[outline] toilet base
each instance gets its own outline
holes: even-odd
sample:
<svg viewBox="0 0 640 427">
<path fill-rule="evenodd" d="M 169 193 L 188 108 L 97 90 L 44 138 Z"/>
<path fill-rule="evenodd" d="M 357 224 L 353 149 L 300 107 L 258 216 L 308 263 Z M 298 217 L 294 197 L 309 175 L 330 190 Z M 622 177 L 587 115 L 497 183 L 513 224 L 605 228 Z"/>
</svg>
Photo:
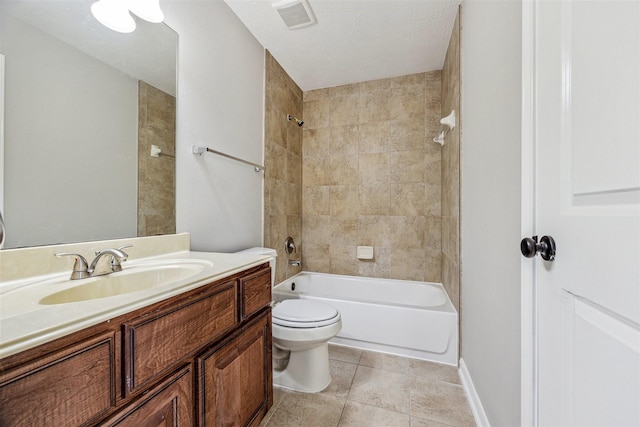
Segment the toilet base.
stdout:
<svg viewBox="0 0 640 427">
<path fill-rule="evenodd" d="M 328 343 L 325 342 L 309 350 L 297 351 L 291 351 L 287 367 L 283 371 L 273 370 L 273 383 L 278 386 L 296 391 L 308 393 L 314 393 L 319 392 L 328 387 L 331 381 L 329 366 Z"/>
</svg>

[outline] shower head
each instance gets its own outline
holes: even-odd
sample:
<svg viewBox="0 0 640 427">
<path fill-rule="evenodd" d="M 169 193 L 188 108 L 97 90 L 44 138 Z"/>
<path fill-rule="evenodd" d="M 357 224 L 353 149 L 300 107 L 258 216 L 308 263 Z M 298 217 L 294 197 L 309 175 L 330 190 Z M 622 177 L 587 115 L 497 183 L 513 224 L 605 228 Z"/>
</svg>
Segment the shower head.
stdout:
<svg viewBox="0 0 640 427">
<path fill-rule="evenodd" d="M 303 121 L 298 119 L 295 117 L 291 115 L 287 115 L 287 120 L 289 121 L 294 120 L 300 128 L 301 127 L 302 127 L 304 123 Z"/>
</svg>

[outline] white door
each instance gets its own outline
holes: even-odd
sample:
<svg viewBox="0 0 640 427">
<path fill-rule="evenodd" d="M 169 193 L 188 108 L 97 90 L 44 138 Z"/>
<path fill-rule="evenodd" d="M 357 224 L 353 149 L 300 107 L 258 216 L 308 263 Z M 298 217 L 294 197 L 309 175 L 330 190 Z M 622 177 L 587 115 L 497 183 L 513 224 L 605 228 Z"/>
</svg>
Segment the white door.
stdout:
<svg viewBox="0 0 640 427">
<path fill-rule="evenodd" d="M 535 258 L 534 318 L 537 356 L 537 417 L 539 425 L 560 426 L 610 425 L 615 426 L 640 426 L 640 52 L 640 1 L 636 0 L 538 0 L 534 6 L 533 123 L 535 150 L 535 230 L 538 235 L 551 235 L 558 246 L 554 262 Z"/>
</svg>

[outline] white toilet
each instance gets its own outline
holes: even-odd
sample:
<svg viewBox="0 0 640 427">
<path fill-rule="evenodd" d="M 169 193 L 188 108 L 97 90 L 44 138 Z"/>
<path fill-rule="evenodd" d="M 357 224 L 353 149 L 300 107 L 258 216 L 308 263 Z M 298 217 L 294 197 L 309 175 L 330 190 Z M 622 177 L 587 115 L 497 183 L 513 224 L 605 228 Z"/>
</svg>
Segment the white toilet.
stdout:
<svg viewBox="0 0 640 427">
<path fill-rule="evenodd" d="M 273 372 L 273 384 L 296 391 L 312 393 L 324 390 L 331 382 L 329 367 L 328 341 L 338 334 L 342 327 L 341 316 L 337 309 L 327 304 L 311 300 L 297 299 L 287 299 L 275 304 L 272 310 Z M 264 248 L 252 248 L 241 252 L 248 252 L 272 256 L 271 266 L 272 272 L 272 282 L 275 286 L 275 258 L 278 254 L 274 249 Z"/>
</svg>

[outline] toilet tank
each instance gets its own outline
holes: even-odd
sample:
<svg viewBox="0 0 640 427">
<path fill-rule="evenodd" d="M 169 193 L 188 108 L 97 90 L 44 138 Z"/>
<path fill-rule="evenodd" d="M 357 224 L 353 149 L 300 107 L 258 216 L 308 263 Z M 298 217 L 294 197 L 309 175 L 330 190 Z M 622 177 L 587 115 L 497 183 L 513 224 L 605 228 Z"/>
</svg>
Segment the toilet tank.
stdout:
<svg viewBox="0 0 640 427">
<path fill-rule="evenodd" d="M 275 280 L 277 251 L 275 249 L 260 247 L 252 247 L 254 248 L 244 249 L 235 253 L 247 253 L 259 255 L 270 256 L 271 258 L 269 262 L 271 270 L 271 278 L 272 286 L 276 286 Z"/>
</svg>

